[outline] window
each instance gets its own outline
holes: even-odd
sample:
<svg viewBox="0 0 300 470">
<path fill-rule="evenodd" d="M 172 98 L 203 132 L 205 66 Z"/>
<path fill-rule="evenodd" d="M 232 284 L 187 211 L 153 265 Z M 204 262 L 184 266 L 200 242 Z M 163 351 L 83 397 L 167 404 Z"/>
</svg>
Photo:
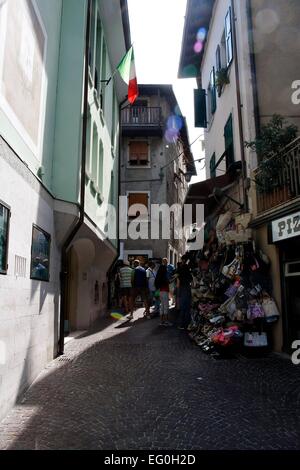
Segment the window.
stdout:
<svg viewBox="0 0 300 470">
<path fill-rule="evenodd" d="M 225 146 L 226 154 L 226 170 L 228 170 L 230 166 L 234 163 L 234 157 L 233 136 L 233 129 L 232 114 L 230 114 L 229 118 L 225 126 L 224 131 Z"/>
<path fill-rule="evenodd" d="M 90 173 L 91 157 L 91 137 L 92 139 L 91 130 L 91 115 L 92 114 L 88 113 L 87 123 L 86 138 L 86 169 L 87 173 Z"/>
<path fill-rule="evenodd" d="M 50 247 L 51 240 L 51 236 L 43 230 L 36 226 L 33 226 L 32 237 L 31 260 L 31 279 L 34 279 L 44 281 L 49 281 L 50 274 L 49 269 Z"/>
<path fill-rule="evenodd" d="M 106 57 L 107 55 L 106 50 L 106 46 L 103 38 L 102 43 L 102 60 L 101 65 L 102 63 L 101 74 L 101 80 L 103 81 L 107 79 L 106 72 Z M 102 110 L 104 111 L 105 103 L 105 90 L 106 84 L 104 83 L 102 83 L 101 91 L 101 95 L 100 100 L 101 101 L 100 105 Z"/>
<path fill-rule="evenodd" d="M 102 30 L 101 23 L 99 15 L 97 15 L 97 19 L 96 38 L 95 59 L 94 80 L 94 87 L 98 94 L 99 96 L 100 94 L 101 86 L 100 82 L 101 78 L 101 60 L 102 38 Z"/>
<path fill-rule="evenodd" d="M 100 138 L 99 147 L 98 159 L 98 163 L 97 174 L 98 172 L 97 185 L 99 190 L 102 194 L 103 188 L 103 156 L 104 152 L 102 140 Z"/>
<path fill-rule="evenodd" d="M 216 95 L 215 76 L 215 69 L 214 66 L 211 72 L 210 78 L 211 96 L 211 110 L 212 114 L 214 114 L 216 110 Z"/>
<path fill-rule="evenodd" d="M 97 171 L 98 161 L 97 163 L 98 157 L 98 142 L 99 140 L 97 128 L 95 124 L 94 124 L 93 128 L 93 132 L 92 151 L 92 167 L 91 174 L 92 172 L 92 177 L 96 183 L 97 177 Z"/>
<path fill-rule="evenodd" d="M 111 137 L 111 143 L 112 151 L 116 150 L 115 149 L 115 143 L 116 125 L 116 105 L 117 101 L 116 96 L 114 91 L 113 90 L 112 105 L 112 118 Z"/>
<path fill-rule="evenodd" d="M 216 71 L 217 71 L 221 70 L 222 66 L 221 55 L 221 50 L 220 45 L 217 46 L 216 55 Z"/>
<path fill-rule="evenodd" d="M 129 144 L 129 165 L 132 166 L 148 166 L 149 164 L 149 143 L 146 141 L 131 141 Z"/>
<path fill-rule="evenodd" d="M 215 69 L 213 66 L 213 68 L 210 75 L 210 80 L 208 88 L 208 95 L 209 109 L 210 119 L 214 113 L 215 113 L 217 104 L 216 97 L 215 75 Z"/>
<path fill-rule="evenodd" d="M 216 156 L 214 152 L 210 160 L 210 176 L 211 178 L 215 178 L 216 176 L 216 167 L 215 169 L 216 163 Z"/>
<path fill-rule="evenodd" d="M 233 58 L 233 48 L 232 29 L 231 8 L 229 8 L 225 18 L 225 32 L 226 52 L 226 62 L 227 68 L 231 62 Z"/>
<path fill-rule="evenodd" d="M 221 68 L 227 68 L 226 48 L 226 40 L 225 35 L 225 31 L 224 29 L 223 34 L 221 39 L 220 48 L 220 58 Z"/>
<path fill-rule="evenodd" d="M 115 201 L 115 187 L 114 174 L 112 170 L 111 172 L 111 178 L 110 195 L 110 204 L 113 205 L 114 205 Z"/>
<path fill-rule="evenodd" d="M 90 69 L 91 77 L 94 77 L 95 57 L 95 48 L 96 20 L 96 1 L 94 0 L 92 3 L 91 21 L 90 30 L 90 35 L 89 56 L 89 65 Z"/>
<path fill-rule="evenodd" d="M 0 274 L 6 274 L 7 272 L 8 245 L 9 222 L 10 218 L 10 211 L 8 207 L 1 203 L 0 204 Z"/>
<path fill-rule="evenodd" d="M 149 219 L 148 218 L 149 196 L 148 193 L 135 193 L 131 192 L 133 193 L 128 193 L 128 218 L 130 219 L 134 219 L 139 216 L 143 216 L 145 219 Z M 133 207 L 138 204 L 140 206 L 138 207 Z"/>
</svg>

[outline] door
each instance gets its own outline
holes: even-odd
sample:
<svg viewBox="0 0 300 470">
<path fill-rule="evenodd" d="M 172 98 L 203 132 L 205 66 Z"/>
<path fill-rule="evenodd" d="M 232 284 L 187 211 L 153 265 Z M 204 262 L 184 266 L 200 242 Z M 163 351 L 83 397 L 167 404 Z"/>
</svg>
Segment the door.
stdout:
<svg viewBox="0 0 300 470">
<path fill-rule="evenodd" d="M 284 350 L 290 354 L 292 343 L 295 339 L 300 339 L 300 237 L 296 237 L 293 239 L 289 239 L 288 241 L 281 243 L 282 274 L 283 276 L 283 292 L 284 310 L 283 314 L 284 340 Z"/>
<path fill-rule="evenodd" d="M 288 339 L 288 346 L 291 347 L 292 342 L 297 339 L 300 340 L 300 258 L 299 260 L 285 263 L 284 270 L 285 274 L 286 294 L 286 309 L 287 317 Z"/>
</svg>

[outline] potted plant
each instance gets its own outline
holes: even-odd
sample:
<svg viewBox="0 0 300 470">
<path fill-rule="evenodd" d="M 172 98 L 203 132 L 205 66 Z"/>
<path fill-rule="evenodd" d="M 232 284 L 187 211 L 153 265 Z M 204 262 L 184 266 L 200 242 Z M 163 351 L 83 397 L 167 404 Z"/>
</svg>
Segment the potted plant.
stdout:
<svg viewBox="0 0 300 470">
<path fill-rule="evenodd" d="M 221 89 L 222 91 L 223 86 L 230 83 L 228 72 L 228 69 L 226 68 L 220 68 L 216 73 L 216 77 L 215 81 L 216 87 L 218 88 L 219 96 L 221 93 Z"/>
<path fill-rule="evenodd" d="M 296 138 L 298 131 L 298 127 L 292 124 L 286 126 L 286 122 L 282 116 L 274 114 L 270 121 L 265 125 L 262 126 L 259 136 L 253 141 L 245 142 L 245 146 L 256 152 L 258 157 L 259 165 L 259 170 L 256 175 L 255 180 L 258 192 L 262 192 L 267 193 L 272 192 L 274 188 L 282 187 L 282 177 L 285 163 L 285 159 L 282 156 L 282 152 L 286 146 Z"/>
</svg>

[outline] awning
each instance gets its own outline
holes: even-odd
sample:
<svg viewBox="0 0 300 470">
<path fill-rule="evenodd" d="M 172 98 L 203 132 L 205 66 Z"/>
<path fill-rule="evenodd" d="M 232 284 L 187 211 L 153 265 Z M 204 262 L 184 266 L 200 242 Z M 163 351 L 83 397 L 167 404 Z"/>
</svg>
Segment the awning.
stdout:
<svg viewBox="0 0 300 470">
<path fill-rule="evenodd" d="M 230 189 L 236 182 L 236 175 L 228 173 L 223 175 L 190 185 L 185 201 L 185 204 L 204 204 L 205 208 L 205 217 L 211 214 L 218 203 L 214 195 L 214 189 L 218 188 L 223 190 Z"/>
</svg>

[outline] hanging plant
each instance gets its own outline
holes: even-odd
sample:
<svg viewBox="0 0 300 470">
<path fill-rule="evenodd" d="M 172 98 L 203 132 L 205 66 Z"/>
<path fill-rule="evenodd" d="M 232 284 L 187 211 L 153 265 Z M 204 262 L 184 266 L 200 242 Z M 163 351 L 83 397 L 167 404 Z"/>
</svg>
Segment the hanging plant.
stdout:
<svg viewBox="0 0 300 470">
<path fill-rule="evenodd" d="M 216 86 L 220 89 L 227 84 L 231 83 L 230 82 L 228 74 L 228 69 L 226 68 L 222 68 L 216 72 Z"/>
<path fill-rule="evenodd" d="M 276 187 L 282 186 L 279 176 L 282 175 L 285 164 L 285 160 L 282 156 L 282 152 L 286 146 L 296 138 L 298 133 L 298 128 L 294 124 L 286 125 L 286 122 L 282 116 L 274 114 L 269 123 L 261 127 L 260 135 L 253 141 L 245 142 L 245 146 L 256 152 L 259 160 L 259 170 L 255 179 L 257 186 L 257 190 L 260 192 L 270 192 Z"/>
</svg>

